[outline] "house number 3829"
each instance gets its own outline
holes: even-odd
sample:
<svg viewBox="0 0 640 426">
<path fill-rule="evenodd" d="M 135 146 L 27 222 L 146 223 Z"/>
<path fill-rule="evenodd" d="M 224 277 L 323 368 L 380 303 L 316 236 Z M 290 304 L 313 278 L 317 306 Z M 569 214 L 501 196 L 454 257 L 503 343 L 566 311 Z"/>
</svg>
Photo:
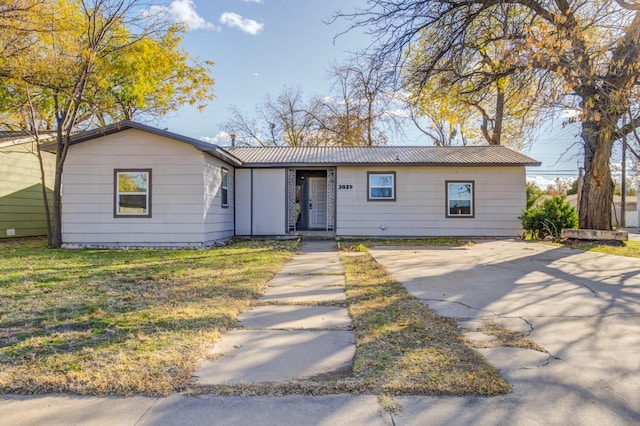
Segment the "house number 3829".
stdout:
<svg viewBox="0 0 640 426">
<path fill-rule="evenodd" d="M 349 190 L 353 188 L 353 185 L 349 185 L 351 184 L 347 185 L 338 185 L 338 189 L 342 189 Z"/>
</svg>

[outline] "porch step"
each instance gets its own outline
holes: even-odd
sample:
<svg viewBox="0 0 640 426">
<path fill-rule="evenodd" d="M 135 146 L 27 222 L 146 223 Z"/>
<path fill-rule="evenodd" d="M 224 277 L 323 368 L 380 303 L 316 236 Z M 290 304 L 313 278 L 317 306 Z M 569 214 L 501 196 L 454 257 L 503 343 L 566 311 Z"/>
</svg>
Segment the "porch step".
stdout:
<svg viewBox="0 0 640 426">
<path fill-rule="evenodd" d="M 335 239 L 336 235 L 335 231 L 296 231 L 292 234 L 301 237 L 305 240 L 326 240 Z"/>
</svg>

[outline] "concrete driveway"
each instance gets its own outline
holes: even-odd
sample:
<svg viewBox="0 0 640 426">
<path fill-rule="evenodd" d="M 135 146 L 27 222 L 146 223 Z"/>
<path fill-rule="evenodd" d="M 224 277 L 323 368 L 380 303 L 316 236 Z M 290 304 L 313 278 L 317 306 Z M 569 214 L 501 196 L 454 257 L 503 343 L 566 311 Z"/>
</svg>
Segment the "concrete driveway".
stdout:
<svg viewBox="0 0 640 426">
<path fill-rule="evenodd" d="M 460 319 L 461 327 L 475 330 L 468 337 L 481 342 L 490 342 L 493 338 L 476 330 L 489 318 L 503 326 L 523 333 L 546 351 L 501 347 L 478 349 L 514 387 L 511 394 L 493 398 L 426 398 L 400 397 L 402 411 L 394 424 L 597 424 L 608 425 L 640 423 L 640 260 L 511 240 L 492 241 L 480 240 L 474 246 L 460 247 L 402 248 L 375 248 L 371 255 L 414 295 L 441 315 Z"/>
</svg>

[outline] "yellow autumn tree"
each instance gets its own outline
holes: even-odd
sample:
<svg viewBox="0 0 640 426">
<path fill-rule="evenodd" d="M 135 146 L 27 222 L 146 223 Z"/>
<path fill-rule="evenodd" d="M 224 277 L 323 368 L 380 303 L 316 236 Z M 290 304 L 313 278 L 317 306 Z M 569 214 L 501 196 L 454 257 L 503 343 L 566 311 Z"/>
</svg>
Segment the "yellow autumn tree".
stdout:
<svg viewBox="0 0 640 426">
<path fill-rule="evenodd" d="M 32 132 L 44 127 L 54 129 L 57 134 L 56 151 L 57 155 L 53 198 L 53 222 L 49 233 L 51 246 L 58 247 L 62 244 L 61 225 L 61 179 L 71 136 L 74 132 L 98 124 L 104 124 L 143 113 L 159 115 L 175 109 L 185 103 L 202 105 L 205 101 L 213 99 L 213 81 L 209 75 L 212 63 L 208 61 L 194 61 L 180 47 L 181 35 L 178 27 L 172 27 L 149 16 L 144 2 L 137 0 L 34 0 L 24 7 L 29 0 L 11 0 L 13 12 L 0 28 L 0 42 L 6 43 L 23 39 L 27 40 L 13 55 L 0 57 L 0 74 L 3 78 L 1 101 L 3 105 L 5 127 L 27 128 Z"/>
</svg>

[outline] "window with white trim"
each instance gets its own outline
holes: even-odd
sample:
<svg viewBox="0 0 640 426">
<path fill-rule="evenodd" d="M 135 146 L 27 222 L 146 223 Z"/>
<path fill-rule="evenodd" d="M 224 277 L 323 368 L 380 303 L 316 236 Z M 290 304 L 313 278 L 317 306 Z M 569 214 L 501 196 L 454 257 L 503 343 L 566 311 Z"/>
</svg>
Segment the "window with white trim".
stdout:
<svg viewBox="0 0 640 426">
<path fill-rule="evenodd" d="M 229 206 L 228 195 L 228 169 L 227 169 L 223 167 L 221 169 L 221 205 L 224 209 L 225 208 Z"/>
<path fill-rule="evenodd" d="M 151 217 L 151 169 L 115 169 L 114 174 L 114 217 Z"/>
<path fill-rule="evenodd" d="M 395 178 L 396 176 L 395 172 L 367 172 L 368 178 L 368 201 L 395 201 L 396 197 L 395 190 Z"/>
<path fill-rule="evenodd" d="M 446 181 L 446 190 L 447 200 L 446 217 L 455 218 L 459 217 L 464 218 L 474 218 L 474 181 Z"/>
</svg>

